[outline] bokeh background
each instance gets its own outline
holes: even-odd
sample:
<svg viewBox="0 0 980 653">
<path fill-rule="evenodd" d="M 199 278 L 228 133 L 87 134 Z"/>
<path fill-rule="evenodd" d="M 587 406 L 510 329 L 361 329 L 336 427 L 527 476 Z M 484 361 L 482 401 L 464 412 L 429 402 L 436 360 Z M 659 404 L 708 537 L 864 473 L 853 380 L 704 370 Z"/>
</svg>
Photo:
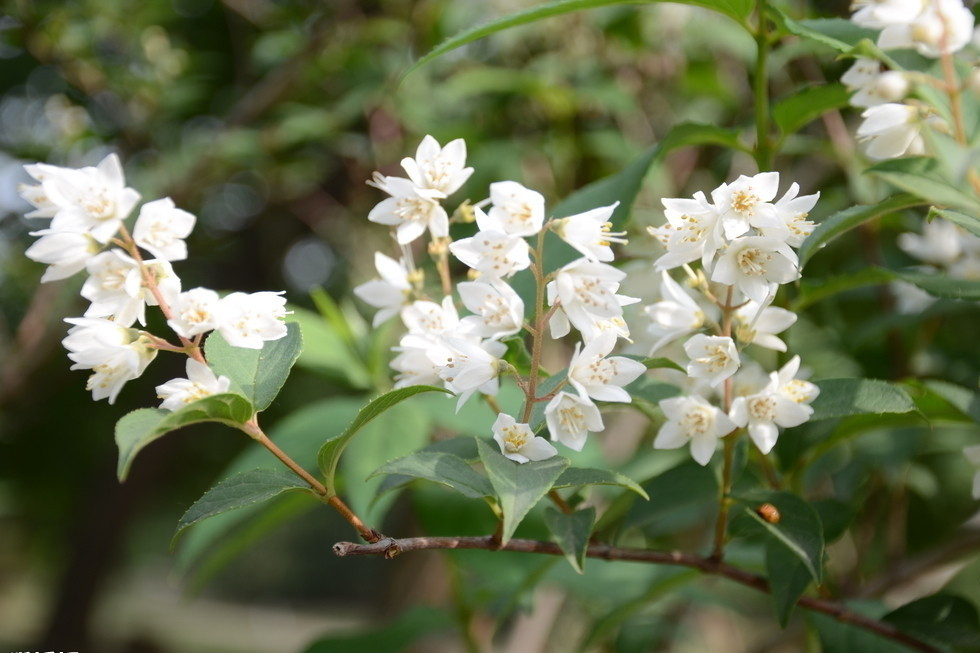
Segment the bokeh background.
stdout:
<svg viewBox="0 0 980 653">
<path fill-rule="evenodd" d="M 323 341 L 309 352 L 264 421 L 274 429 L 296 411 L 320 406 L 305 419 L 315 427 L 346 417 L 385 373 L 388 332 L 373 333 L 348 289 L 374 275 L 372 252 L 386 245 L 385 231 L 365 218 L 381 194 L 364 183 L 375 169 L 393 175 L 424 134 L 467 140 L 475 173 L 462 192 L 476 202 L 490 181 L 516 178 L 554 202 L 592 181 L 621 170 L 682 119 L 728 126 L 751 122 L 748 75 L 755 44 L 732 23 L 708 12 L 674 5 L 624 6 L 557 17 L 470 44 L 401 79 L 416 58 L 461 29 L 537 3 L 526 0 L 159 0 L 4 0 L 0 5 L 0 650 L 47 647 L 83 652 L 259 653 L 300 651 L 324 632 L 346 632 L 405 614 L 407 607 L 453 605 L 480 640 L 496 626 L 469 617 L 486 609 L 516 625 L 500 649 L 536 651 L 563 604 L 562 594 L 538 593 L 548 628 L 514 617 L 532 596 L 524 579 L 551 569 L 537 561 L 484 562 L 497 584 L 476 584 L 438 555 L 391 561 L 334 559 L 329 545 L 354 535 L 326 509 L 302 513 L 287 502 L 265 517 L 279 525 L 223 544 L 190 538 L 170 552 L 170 537 L 181 514 L 250 445 L 242 435 L 214 425 L 189 428 L 156 443 L 139 458 L 126 484 L 116 482 L 113 425 L 127 411 L 154 403 L 153 386 L 180 373 L 181 362 L 160 359 L 144 378 L 127 386 L 114 406 L 93 402 L 60 346 L 65 318 L 83 313 L 79 279 L 38 286 L 43 267 L 22 256 L 39 224 L 20 217 L 27 208 L 15 191 L 25 162 L 91 166 L 111 151 L 121 155 L 129 183 L 148 200 L 167 196 L 199 218 L 187 260 L 175 266 L 185 285 L 247 291 L 283 289 L 307 326 L 319 320 Z M 749 164 L 721 148 L 681 149 L 651 170 L 634 210 L 635 253 L 650 249 L 641 226 L 659 223 L 659 197 L 710 187 Z M 840 181 L 847 127 L 833 142 L 820 130 L 800 150 L 822 143 L 809 158 L 781 157 L 783 170 L 795 170 L 805 193 Z M 809 46 L 781 49 L 773 91 L 839 76 L 844 63 L 806 58 Z M 662 571 L 625 567 L 601 581 L 575 581 L 572 592 L 621 598 Z M 468 526 L 466 508 L 423 490 L 416 501 L 439 507 L 423 531 Z M 687 625 L 697 634 L 690 650 L 736 650 L 730 641 L 712 642 L 711 619 L 740 619 L 706 609 Z M 872 333 L 857 355 L 870 375 L 900 376 Z M 647 650 L 670 635 L 649 628 L 620 636 L 617 650 Z M 406 534 L 421 525 L 403 496 L 384 522 Z M 849 3 L 784 3 L 792 11 L 844 16 Z M 404 633 L 440 624 L 441 615 L 423 610 L 403 618 Z M 436 637 L 416 650 L 464 650 L 460 637 Z M 353 332 L 338 335 L 322 317 L 340 311 Z M 774 650 L 744 634 L 744 650 Z M 824 215 L 847 200 L 830 192 Z M 975 378 L 975 363 L 951 374 Z M 684 608 L 667 606 L 669 619 L 685 616 Z M 951 522 L 970 508 L 950 505 Z M 355 493 L 363 475 L 347 481 Z"/>
</svg>

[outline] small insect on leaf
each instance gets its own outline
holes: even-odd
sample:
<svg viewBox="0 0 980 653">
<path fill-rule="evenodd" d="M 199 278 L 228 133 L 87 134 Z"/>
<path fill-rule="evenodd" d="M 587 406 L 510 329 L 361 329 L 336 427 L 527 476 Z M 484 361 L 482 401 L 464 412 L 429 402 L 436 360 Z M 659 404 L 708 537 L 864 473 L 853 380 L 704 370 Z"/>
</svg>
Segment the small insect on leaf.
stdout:
<svg viewBox="0 0 980 653">
<path fill-rule="evenodd" d="M 756 512 L 762 519 L 771 524 L 775 524 L 779 522 L 781 518 L 781 516 L 777 508 L 772 503 L 765 503 L 756 508 Z"/>
</svg>

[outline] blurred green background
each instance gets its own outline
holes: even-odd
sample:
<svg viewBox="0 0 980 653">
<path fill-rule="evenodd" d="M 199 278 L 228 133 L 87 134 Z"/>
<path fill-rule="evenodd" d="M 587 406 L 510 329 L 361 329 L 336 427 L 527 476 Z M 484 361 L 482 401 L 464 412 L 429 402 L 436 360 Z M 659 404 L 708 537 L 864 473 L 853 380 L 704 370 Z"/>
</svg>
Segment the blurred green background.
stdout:
<svg viewBox="0 0 980 653">
<path fill-rule="evenodd" d="M 461 29 L 537 3 L 526 0 L 278 0 L 55 1 L 4 0 L 0 5 L 0 650 L 44 646 L 83 652 L 297 652 L 322 633 L 389 618 L 416 604 L 446 605 L 471 628 L 470 641 L 484 639 L 496 626 L 471 616 L 482 611 L 507 616 L 531 599 L 527 575 L 561 573 L 572 593 L 622 599 L 673 583 L 676 570 L 609 565 L 607 574 L 586 581 L 551 569 L 558 561 L 471 558 L 497 585 L 481 585 L 439 556 L 417 555 L 390 562 L 333 558 L 329 545 L 354 536 L 347 525 L 323 507 L 288 522 L 300 508 L 286 501 L 265 516 L 286 526 L 223 544 L 187 537 L 175 557 L 167 548 L 178 517 L 249 444 L 242 435 L 216 425 L 193 427 L 157 442 L 139 458 L 126 484 L 116 483 L 113 424 L 126 411 L 155 403 L 153 386 L 181 373 L 181 362 L 161 357 L 144 377 L 127 385 L 116 404 L 93 403 L 60 347 L 65 318 L 83 313 L 79 279 L 39 287 L 42 266 L 22 257 L 40 223 L 21 218 L 27 207 L 15 194 L 25 162 L 91 166 L 111 150 L 121 155 L 129 183 L 148 200 L 166 196 L 199 217 L 188 260 L 175 265 L 186 289 L 201 285 L 232 291 L 285 290 L 299 317 L 323 339 L 308 353 L 263 422 L 272 431 L 314 432 L 350 416 L 385 369 L 389 331 L 373 333 L 350 298 L 350 287 L 374 275 L 372 251 L 388 246 L 384 229 L 365 220 L 381 193 L 364 184 L 375 169 L 392 175 L 427 132 L 441 141 L 465 137 L 475 173 L 458 197 L 481 200 L 490 181 L 515 178 L 555 202 L 581 186 L 622 169 L 682 120 L 737 127 L 752 123 L 748 70 L 755 52 L 752 39 L 724 17 L 678 5 L 624 6 L 562 16 L 493 36 L 452 52 L 401 81 L 400 76 L 416 58 Z M 633 213 L 634 253 L 651 250 L 641 226 L 660 222 L 659 199 L 709 188 L 752 165 L 726 150 L 680 149 L 651 171 Z M 821 217 L 853 200 L 839 152 L 818 126 L 790 141 L 779 166 L 807 192 L 826 187 Z M 486 530 L 467 505 L 425 488 L 411 499 L 400 497 L 384 523 L 400 533 Z M 869 375 L 894 376 L 879 328 L 857 343 L 832 342 L 820 326 L 807 321 L 803 345 L 823 352 L 825 367 L 862 364 Z M 828 56 L 808 60 L 812 47 L 798 42 L 778 51 L 772 81 L 774 97 L 801 83 L 835 79 L 845 66 Z M 616 650 L 641 650 L 672 637 L 668 628 L 622 629 Z M 465 428 L 465 419 L 441 424 L 422 403 L 398 415 L 431 428 Z M 789 12 L 845 16 L 848 2 L 783 4 Z M 335 309 L 346 313 L 352 333 L 338 335 L 316 312 Z M 445 625 L 437 614 L 413 613 L 404 626 L 438 631 Z M 446 636 L 416 650 L 462 650 L 459 638 Z M 533 634 L 501 644 L 503 650 L 535 650 Z M 369 469 L 350 470 L 349 489 L 354 494 Z M 951 377 L 975 378 L 975 364 L 962 362 Z M 768 611 L 765 597 L 752 595 L 761 614 Z M 670 619 L 684 609 L 667 605 Z M 950 360 L 966 360 L 947 346 Z"/>
</svg>

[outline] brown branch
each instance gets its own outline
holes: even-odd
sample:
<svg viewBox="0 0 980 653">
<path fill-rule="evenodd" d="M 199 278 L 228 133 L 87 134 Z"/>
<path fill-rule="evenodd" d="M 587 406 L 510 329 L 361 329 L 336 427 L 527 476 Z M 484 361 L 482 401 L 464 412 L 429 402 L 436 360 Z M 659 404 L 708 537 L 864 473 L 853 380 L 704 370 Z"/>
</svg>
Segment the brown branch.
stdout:
<svg viewBox="0 0 980 653">
<path fill-rule="evenodd" d="M 419 537 L 398 539 L 386 538 L 372 544 L 361 544 L 350 542 L 339 542 L 333 545 L 334 554 L 340 557 L 354 555 L 378 555 L 389 559 L 406 552 L 424 550 L 449 549 L 468 549 L 495 550 L 553 555 L 563 555 L 562 551 L 555 543 L 526 539 L 512 539 L 502 546 L 491 536 L 461 536 L 457 537 Z M 681 566 L 696 569 L 705 574 L 720 576 L 762 592 L 770 592 L 769 583 L 763 577 L 711 558 L 677 551 L 663 551 L 635 548 L 615 547 L 604 544 L 589 544 L 585 555 L 593 558 Z M 803 595 L 797 604 L 806 609 L 827 615 L 843 623 L 847 623 L 924 653 L 940 653 L 938 649 L 900 631 L 892 624 L 870 618 L 853 611 L 841 603 Z"/>
</svg>

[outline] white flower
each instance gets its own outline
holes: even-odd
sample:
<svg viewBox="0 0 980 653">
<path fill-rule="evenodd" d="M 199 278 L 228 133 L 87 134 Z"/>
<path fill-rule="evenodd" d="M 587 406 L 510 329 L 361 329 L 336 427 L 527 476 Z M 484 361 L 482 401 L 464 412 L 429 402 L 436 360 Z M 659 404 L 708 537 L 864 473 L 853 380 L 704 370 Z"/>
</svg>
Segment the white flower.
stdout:
<svg viewBox="0 0 980 653">
<path fill-rule="evenodd" d="M 32 190 L 30 196 L 39 202 L 35 204 L 43 214 L 51 214 L 51 206 L 57 207 L 50 228 L 61 231 L 88 231 L 99 242 L 106 243 L 114 236 L 141 196 L 134 190 L 125 186 L 125 181 L 121 165 L 117 156 L 111 153 L 95 167 L 72 169 L 42 164 L 27 167 L 28 172 L 41 183 L 44 200 L 40 200 L 40 193 Z"/>
<path fill-rule="evenodd" d="M 888 286 L 896 302 L 895 309 L 899 314 L 914 315 L 920 313 L 937 301 L 937 298 L 913 284 L 902 281 L 892 281 Z"/>
<path fill-rule="evenodd" d="M 690 359 L 687 368 L 688 376 L 698 379 L 707 379 L 712 387 L 717 387 L 721 382 L 730 377 L 736 372 L 740 364 L 739 355 L 734 342 L 731 338 L 719 336 L 709 336 L 702 334 L 695 334 L 684 345 L 684 349 Z"/>
<path fill-rule="evenodd" d="M 25 251 L 25 255 L 32 260 L 50 265 L 41 277 L 41 283 L 68 278 L 86 267 L 89 260 L 103 248 L 88 232 L 73 232 L 47 229 L 31 233 L 31 235 L 42 237 Z"/>
<path fill-rule="evenodd" d="M 218 316 L 218 330 L 229 345 L 242 348 L 261 349 L 266 341 L 278 340 L 287 334 L 287 328 L 282 320 L 286 314 L 284 292 L 258 292 L 250 294 L 236 292 L 226 296 L 219 301 L 215 311 Z"/>
<path fill-rule="evenodd" d="M 126 382 L 139 377 L 156 355 L 157 351 L 143 333 L 108 320 L 87 318 L 70 318 L 65 321 L 74 325 L 62 343 L 69 351 L 68 357 L 75 363 L 70 369 L 90 369 L 94 372 L 87 381 L 86 389 L 92 392 L 94 401 L 106 398 L 111 405 Z"/>
<path fill-rule="evenodd" d="M 843 75 L 841 76 L 840 81 L 850 90 L 860 89 L 864 88 L 873 82 L 881 72 L 881 64 L 878 60 L 862 57 L 858 57 Z"/>
<path fill-rule="evenodd" d="M 771 379 L 770 374 L 765 371 L 760 364 L 754 361 L 751 361 L 741 367 L 738 371 L 732 378 L 732 392 L 733 396 L 745 396 L 759 393 L 770 383 Z"/>
<path fill-rule="evenodd" d="M 223 376 L 217 377 L 208 365 L 189 358 L 186 363 L 187 378 L 176 378 L 156 387 L 157 397 L 163 400 L 160 407 L 165 410 L 176 411 L 193 402 L 212 395 L 224 393 L 228 391 L 230 384 L 230 378 Z"/>
<path fill-rule="evenodd" d="M 476 315 L 464 317 L 460 323 L 462 332 L 476 335 L 482 338 L 498 339 L 519 332 L 523 326 L 524 318 L 524 305 L 519 295 L 506 283 L 498 279 L 490 277 L 489 282 L 480 281 L 459 283 L 457 287 L 462 303 Z"/>
<path fill-rule="evenodd" d="M 581 396 L 602 401 L 631 403 L 631 397 L 623 388 L 646 372 L 646 367 L 641 363 L 622 356 L 608 356 L 617 342 L 616 335 L 607 331 L 590 341 L 582 348 L 581 343 L 577 343 L 568 370 L 568 380 Z"/>
<path fill-rule="evenodd" d="M 873 29 L 880 29 L 893 24 L 909 23 L 916 17 L 923 7 L 923 0 L 853 0 L 851 6 L 855 12 L 851 17 L 851 21 L 858 25 Z"/>
<path fill-rule="evenodd" d="M 561 391 L 547 405 L 544 412 L 547 425 L 553 441 L 558 441 L 575 451 L 581 451 L 586 441 L 588 432 L 598 432 L 603 430 L 604 426 L 599 409 L 589 399 L 576 394 Z"/>
<path fill-rule="evenodd" d="M 398 346 L 391 349 L 399 354 L 391 361 L 390 366 L 396 371 L 394 389 L 415 385 L 439 385 L 443 382 L 439 374 L 439 367 L 432 360 L 428 354 L 428 350 L 436 346 L 435 342 L 429 338 L 408 334 L 403 336 Z"/>
<path fill-rule="evenodd" d="M 640 300 L 618 295 L 619 282 L 625 278 L 625 273 L 609 265 L 582 258 L 568 264 L 559 270 L 555 278 L 547 287 L 548 306 L 554 306 L 556 301 L 560 301 L 560 309 L 554 314 L 562 313 L 567 320 L 566 324 L 561 324 L 561 318 L 552 320 L 552 337 L 560 337 L 564 334 L 559 327 L 567 327 L 568 321 L 582 333 L 584 339 L 589 340 L 603 330 L 597 327 L 597 321 L 622 317 L 622 306 Z"/>
<path fill-rule="evenodd" d="M 959 51 L 969 43 L 973 35 L 974 19 L 972 12 L 964 6 L 962 0 L 931 0 L 924 4 L 921 12 L 910 21 L 893 22 L 885 26 L 878 39 L 877 44 L 881 49 L 914 48 L 923 56 L 938 58 L 944 53 L 951 53 Z"/>
<path fill-rule="evenodd" d="M 499 375 L 500 360 L 506 351 L 506 345 L 497 341 L 488 340 L 478 343 L 459 337 L 443 337 L 436 341 L 435 345 L 427 350 L 426 354 L 437 367 L 440 378 L 445 381 L 446 388 L 459 396 L 457 411 L 475 391 L 485 394 L 496 395 L 499 388 Z"/>
<path fill-rule="evenodd" d="M 768 307 L 762 308 L 756 301 L 750 300 L 735 311 L 734 316 L 736 338 L 742 343 L 753 344 L 778 351 L 785 352 L 787 348 L 785 343 L 775 335 L 784 331 L 797 321 L 798 316 L 791 311 L 777 307 Z"/>
<path fill-rule="evenodd" d="M 645 307 L 644 311 L 653 323 L 649 328 L 650 333 L 657 339 L 649 351 L 651 356 L 664 346 L 675 339 L 693 332 L 704 326 L 707 317 L 704 309 L 696 303 L 692 297 L 664 271 L 662 273 L 661 292 L 662 300 Z M 715 320 L 717 311 L 712 311 L 711 318 Z"/>
<path fill-rule="evenodd" d="M 168 325 L 181 337 L 188 338 L 214 330 L 218 325 L 219 319 L 218 312 L 219 296 L 214 290 L 200 287 L 180 293 L 171 305 L 171 309 L 174 317 L 168 321 Z"/>
<path fill-rule="evenodd" d="M 594 261 L 609 262 L 615 259 L 610 244 L 615 243 L 626 244 L 625 232 L 611 232 L 612 225 L 610 221 L 612 215 L 619 203 L 619 201 L 611 205 L 590 210 L 579 214 L 556 220 L 552 224 L 552 229 L 557 235 L 587 258 Z"/>
<path fill-rule="evenodd" d="M 615 316 L 610 318 L 603 318 L 593 317 L 592 321 L 582 325 L 579 331 L 583 341 L 588 342 L 606 332 L 614 334 L 618 337 L 629 340 L 630 335 L 629 328 L 622 316 Z M 549 321 L 549 328 L 553 338 L 560 338 L 569 333 L 572 325 L 563 311 L 559 310 L 554 313 Z M 622 306 L 639 301 L 635 299 L 616 295 Z"/>
<path fill-rule="evenodd" d="M 495 440 L 498 444 L 503 455 L 508 458 L 521 464 L 531 461 L 538 461 L 547 459 L 557 455 L 557 450 L 543 438 L 534 435 L 527 423 L 517 423 L 514 418 L 504 413 L 499 413 L 492 427 Z"/>
<path fill-rule="evenodd" d="M 666 224 L 659 228 L 648 228 L 648 231 L 663 242 L 667 252 L 655 261 L 655 269 L 659 271 L 671 269 L 700 258 L 704 267 L 708 267 L 715 254 L 725 243 L 721 213 L 718 208 L 708 202 L 704 194 L 699 191 L 691 199 L 681 198 L 667 198 L 661 199 L 665 209 Z"/>
<path fill-rule="evenodd" d="M 42 184 L 29 185 L 21 183 L 18 187 L 18 193 L 23 199 L 36 208 L 34 210 L 25 214 L 25 218 L 51 218 L 58 212 L 58 207 L 47 197 Z M 24 169 L 36 179 L 43 177 L 43 173 L 37 168 L 38 164 L 24 165 Z"/>
<path fill-rule="evenodd" d="M 493 205 L 487 215 L 490 227 L 512 236 L 533 236 L 542 229 L 544 218 L 544 198 L 541 194 L 513 181 L 503 181 L 490 184 L 490 200 Z M 477 220 L 481 229 L 487 228 Z"/>
<path fill-rule="evenodd" d="M 808 381 L 796 378 L 800 365 L 800 356 L 795 356 L 779 370 L 773 373 L 778 381 L 777 391 L 800 404 L 809 404 L 819 395 L 820 391 L 819 387 Z"/>
<path fill-rule="evenodd" d="M 779 178 L 778 172 L 763 172 L 751 177 L 743 175 L 730 184 L 724 183 L 711 192 L 712 201 L 720 213 L 720 218 L 726 239 L 734 239 L 747 233 L 752 228 L 777 227 L 781 225 L 774 206 L 771 202 L 778 190 Z"/>
<path fill-rule="evenodd" d="M 141 324 L 145 324 L 145 309 L 147 302 L 154 306 L 157 302 L 148 289 L 144 287 L 139 264 L 121 250 L 113 249 L 99 254 L 89 259 L 86 265 L 89 276 L 81 290 L 81 295 L 93 303 L 85 312 L 85 317 L 112 317 L 122 325 L 129 326 L 138 320 Z M 151 271 L 159 283 L 165 298 L 175 298 L 180 289 L 179 282 L 166 261 L 157 263 Z M 146 262 L 148 268 L 152 262 Z"/>
<path fill-rule="evenodd" d="M 695 461 L 702 465 L 707 465 L 715 450 L 718 439 L 730 433 L 736 428 L 733 422 L 719 409 L 699 395 L 690 395 L 662 400 L 659 404 L 668 421 L 660 427 L 653 444 L 655 449 L 677 449 L 689 443 L 691 454 Z"/>
<path fill-rule="evenodd" d="M 879 75 L 869 84 L 860 90 L 851 98 L 850 102 L 853 106 L 868 107 L 890 102 L 897 102 L 905 98 L 909 91 L 910 85 L 906 73 L 899 71 L 885 71 Z"/>
<path fill-rule="evenodd" d="M 434 337 L 446 334 L 454 335 L 459 325 L 459 318 L 451 296 L 445 296 L 440 304 L 426 300 L 418 300 L 402 309 L 401 318 L 406 327 L 411 334 Z"/>
<path fill-rule="evenodd" d="M 530 266 L 529 246 L 523 238 L 495 230 L 481 230 L 473 237 L 458 240 L 450 244 L 449 248 L 453 255 L 470 267 L 488 276 L 500 278 L 508 277 Z"/>
<path fill-rule="evenodd" d="M 866 153 L 870 158 L 879 160 L 893 158 L 908 154 L 921 154 L 924 150 L 924 143 L 920 133 L 923 121 L 918 107 L 895 103 L 887 103 L 868 108 L 862 114 L 864 120 L 856 132 L 859 140 L 867 142 Z"/>
<path fill-rule="evenodd" d="M 850 68 L 842 75 L 841 80 L 851 91 L 856 91 L 849 101 L 851 105 L 859 107 L 870 107 L 889 102 L 896 102 L 905 97 L 909 89 L 909 82 L 904 72 L 896 71 L 887 71 L 881 72 L 881 66 L 878 61 L 866 58 L 858 58 Z"/>
<path fill-rule="evenodd" d="M 973 499 L 980 499 L 980 445 L 975 445 L 973 446 L 965 447 L 963 452 L 968 461 L 978 468 L 978 470 L 973 479 L 972 493 Z"/>
<path fill-rule="evenodd" d="M 406 157 L 400 162 L 412 182 L 419 188 L 438 191 L 444 197 L 458 190 L 472 174 L 473 168 L 465 167 L 466 153 L 466 145 L 462 138 L 453 140 L 441 148 L 437 140 L 430 135 L 426 135 L 417 149 L 415 158 Z"/>
<path fill-rule="evenodd" d="M 761 304 L 766 303 L 778 284 L 786 283 L 799 278 L 798 257 L 783 240 L 758 235 L 734 239 L 718 259 L 711 274 L 711 280 L 724 284 L 734 286 L 747 297 Z"/>
<path fill-rule="evenodd" d="M 913 233 L 903 233 L 899 235 L 897 243 L 900 248 L 908 254 L 926 262 L 942 266 L 950 265 L 960 257 L 964 249 L 964 238 L 965 234 L 961 228 L 949 221 L 940 219 L 935 219 L 924 223 L 921 236 Z"/>
<path fill-rule="evenodd" d="M 816 225 L 807 219 L 810 210 L 814 207 L 820 196 L 819 192 L 814 194 L 797 197 L 799 190 L 798 184 L 794 182 L 783 196 L 775 204 L 776 214 L 780 223 L 779 228 L 763 227 L 759 230 L 763 236 L 772 237 L 783 240 L 792 247 L 799 247 L 812 232 Z"/>
<path fill-rule="evenodd" d="M 376 327 L 386 321 L 399 312 L 411 294 L 411 284 L 408 278 L 408 270 L 404 260 L 397 261 L 379 252 L 375 252 L 375 266 L 381 278 L 369 281 L 359 285 L 353 289 L 354 294 L 369 305 L 379 309 L 373 319 L 372 326 Z"/>
<path fill-rule="evenodd" d="M 778 427 L 795 427 L 807 421 L 814 411 L 810 406 L 796 401 L 779 391 L 780 381 L 778 373 L 772 373 L 770 382 L 761 392 L 747 396 L 737 397 L 733 402 L 729 415 L 733 423 L 740 427 L 748 427 L 749 436 L 763 454 L 769 453 L 775 444 L 779 434 Z"/>
<path fill-rule="evenodd" d="M 396 239 L 399 244 L 404 245 L 416 240 L 428 229 L 434 239 L 448 236 L 448 216 L 445 209 L 435 200 L 442 196 L 441 192 L 419 188 L 409 179 L 376 175 L 373 185 L 393 196 L 382 201 L 371 210 L 368 216 L 369 221 L 396 227 Z"/>
<path fill-rule="evenodd" d="M 183 260 L 187 258 L 187 247 L 184 240 L 193 230 L 196 220 L 194 215 L 175 207 L 174 203 L 169 197 L 146 203 L 142 206 L 133 230 L 133 238 L 136 244 L 150 252 L 157 258 L 169 261 Z"/>
</svg>

